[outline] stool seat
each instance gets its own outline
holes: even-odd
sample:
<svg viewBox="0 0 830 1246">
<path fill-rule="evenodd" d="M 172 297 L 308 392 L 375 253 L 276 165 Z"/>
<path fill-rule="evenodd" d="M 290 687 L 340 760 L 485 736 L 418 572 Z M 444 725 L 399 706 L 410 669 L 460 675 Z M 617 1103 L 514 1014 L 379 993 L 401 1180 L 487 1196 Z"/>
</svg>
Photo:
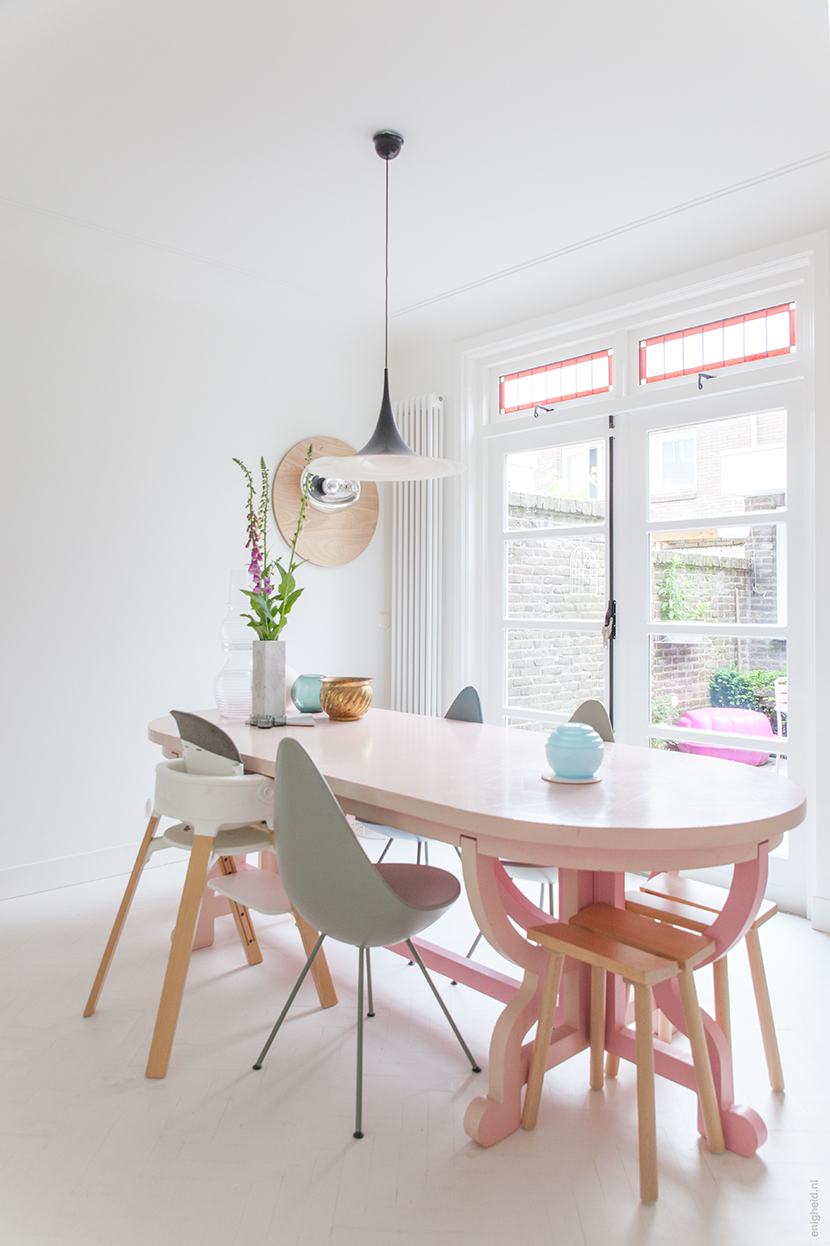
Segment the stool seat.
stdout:
<svg viewBox="0 0 830 1246">
<path fill-rule="evenodd" d="M 680 969 L 689 970 L 699 964 L 715 951 L 715 942 L 690 931 L 684 931 L 644 916 L 603 903 L 596 903 L 578 912 L 570 919 L 573 925 L 603 933 L 628 946 L 669 958 L 677 963 Z"/>
</svg>

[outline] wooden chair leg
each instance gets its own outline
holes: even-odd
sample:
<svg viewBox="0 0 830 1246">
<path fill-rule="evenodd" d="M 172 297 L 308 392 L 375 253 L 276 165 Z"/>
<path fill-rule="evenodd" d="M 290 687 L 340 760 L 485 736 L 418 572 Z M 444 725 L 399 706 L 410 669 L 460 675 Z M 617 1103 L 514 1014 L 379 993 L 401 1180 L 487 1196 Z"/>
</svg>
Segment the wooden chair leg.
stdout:
<svg viewBox="0 0 830 1246">
<path fill-rule="evenodd" d="M 653 1032 L 651 991 L 649 987 L 634 985 L 636 1044 L 640 1196 L 644 1203 L 654 1203 L 658 1196 Z"/>
<path fill-rule="evenodd" d="M 231 900 L 229 904 L 236 925 L 237 931 L 249 964 L 254 965 L 262 963 L 263 958 L 247 907 Z M 233 856 L 224 856 L 219 858 L 219 868 L 223 875 L 234 874 L 238 872 Z"/>
<path fill-rule="evenodd" d="M 337 1005 L 338 999 L 324 953 L 321 948 L 311 966 L 311 972 L 321 1007 L 325 1009 Z M 307 956 L 310 956 L 320 934 L 292 907 L 292 912 Z"/>
<path fill-rule="evenodd" d="M 150 843 L 154 836 L 161 817 L 155 815 L 150 818 L 108 940 L 83 1015 L 88 1018 L 94 1012 L 127 917 L 146 861 Z"/>
<path fill-rule="evenodd" d="M 619 1055 L 609 1053 L 606 1058 L 605 1067 L 605 1076 L 608 1078 L 617 1076 L 619 1071 L 620 1059 Z M 631 988 L 630 984 L 626 982 L 624 985 L 624 995 L 623 1018 L 624 1020 L 627 1013 Z"/>
<path fill-rule="evenodd" d="M 731 1017 L 729 993 L 727 957 L 723 956 L 712 964 L 714 984 L 715 1014 L 717 1023 L 723 1032 L 731 1051 Z"/>
<path fill-rule="evenodd" d="M 775 1091 L 783 1091 L 785 1085 L 762 955 L 758 930 L 751 927 L 745 937 L 758 1013 L 771 1087 Z"/>
<path fill-rule="evenodd" d="M 605 1051 L 606 995 L 606 973 L 600 966 L 591 965 L 590 1029 L 590 1089 L 602 1090 L 604 1085 L 603 1064 Z"/>
<path fill-rule="evenodd" d="M 731 1039 L 731 1013 L 729 992 L 728 969 L 727 956 L 725 955 L 712 963 L 714 992 L 715 1014 L 716 1022 L 723 1032 L 731 1053 L 732 1046 Z M 730 1088 L 734 1096 L 734 1085 L 730 1081 Z"/>
<path fill-rule="evenodd" d="M 694 1065 L 698 1094 L 709 1150 L 716 1153 L 724 1151 L 725 1147 L 719 1108 L 703 1025 L 692 970 L 680 970 L 678 980 L 690 1046 Z"/>
<path fill-rule="evenodd" d="M 166 1074 L 178 1019 L 188 968 L 197 919 L 214 840 L 211 836 L 194 835 L 191 851 L 158 1012 L 145 1075 L 150 1078 L 163 1078 Z"/>
<path fill-rule="evenodd" d="M 524 1129 L 533 1129 L 536 1123 L 554 1020 L 564 959 L 563 954 L 551 952 L 548 957 L 536 1034 L 530 1065 L 521 1122 Z"/>
<path fill-rule="evenodd" d="M 673 1028 L 672 1024 L 662 1011 L 658 1010 L 657 1023 L 657 1036 L 659 1040 L 667 1043 L 671 1043 L 673 1035 Z"/>
</svg>

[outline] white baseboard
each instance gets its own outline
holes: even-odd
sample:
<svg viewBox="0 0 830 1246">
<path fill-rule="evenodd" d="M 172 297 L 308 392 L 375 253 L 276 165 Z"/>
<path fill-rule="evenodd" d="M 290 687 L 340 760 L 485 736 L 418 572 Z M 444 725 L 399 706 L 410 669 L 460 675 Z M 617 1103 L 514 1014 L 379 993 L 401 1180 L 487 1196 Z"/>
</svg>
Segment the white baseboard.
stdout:
<svg viewBox="0 0 830 1246">
<path fill-rule="evenodd" d="M 139 846 L 137 842 L 65 857 L 0 869 L 0 900 L 32 894 L 129 873 L 133 866 Z M 178 858 L 179 854 L 154 853 L 146 868 L 165 865 Z"/>
<path fill-rule="evenodd" d="M 830 899 L 814 895 L 812 899 L 812 903 L 811 924 L 813 929 L 824 932 L 830 933 Z"/>
</svg>

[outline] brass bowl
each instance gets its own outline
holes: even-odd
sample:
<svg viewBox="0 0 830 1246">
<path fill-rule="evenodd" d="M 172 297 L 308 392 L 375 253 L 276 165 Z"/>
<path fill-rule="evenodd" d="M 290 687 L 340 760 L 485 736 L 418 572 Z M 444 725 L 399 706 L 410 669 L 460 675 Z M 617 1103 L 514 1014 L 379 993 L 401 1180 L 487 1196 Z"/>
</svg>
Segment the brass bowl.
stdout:
<svg viewBox="0 0 830 1246">
<path fill-rule="evenodd" d="M 320 701 L 323 711 L 334 721 L 356 721 L 363 717 L 370 707 L 372 700 L 371 678 L 355 677 L 323 677 L 320 695 Z"/>
</svg>

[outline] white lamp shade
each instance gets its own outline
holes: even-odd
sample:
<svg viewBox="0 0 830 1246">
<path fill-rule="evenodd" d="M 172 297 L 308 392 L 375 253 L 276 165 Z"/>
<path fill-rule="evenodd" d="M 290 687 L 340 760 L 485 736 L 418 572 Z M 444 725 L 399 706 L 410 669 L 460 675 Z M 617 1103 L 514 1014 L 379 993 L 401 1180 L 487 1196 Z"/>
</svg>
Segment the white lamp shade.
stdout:
<svg viewBox="0 0 830 1246">
<path fill-rule="evenodd" d="M 358 454 L 344 457 L 329 456 L 316 459 L 306 469 L 313 475 L 329 478 L 334 477 L 367 481 L 395 481 L 436 479 L 456 475 L 466 470 L 466 466 L 461 463 L 442 458 L 417 455 L 375 454 L 365 455 Z"/>
</svg>

